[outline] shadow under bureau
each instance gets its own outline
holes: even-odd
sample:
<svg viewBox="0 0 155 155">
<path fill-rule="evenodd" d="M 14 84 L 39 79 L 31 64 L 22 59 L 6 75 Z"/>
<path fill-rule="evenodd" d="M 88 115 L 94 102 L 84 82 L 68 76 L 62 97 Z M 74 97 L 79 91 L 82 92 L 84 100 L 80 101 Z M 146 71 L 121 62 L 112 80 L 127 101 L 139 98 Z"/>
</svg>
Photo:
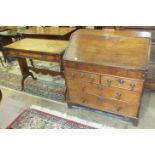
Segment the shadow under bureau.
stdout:
<svg viewBox="0 0 155 155">
<path fill-rule="evenodd" d="M 143 93 L 145 78 L 147 70 L 147 66 L 149 58 L 151 37 L 150 33 L 145 32 L 141 33 L 142 32 L 111 30 L 106 29 L 104 30 L 79 30 L 73 33 L 71 37 L 69 45 L 64 54 L 63 59 L 64 71 L 67 88 L 66 95 L 68 106 L 70 107 L 75 104 L 76 104 L 116 114 L 122 116 L 124 116 L 131 119 L 134 125 L 137 125 L 138 121 L 141 100 Z"/>
</svg>

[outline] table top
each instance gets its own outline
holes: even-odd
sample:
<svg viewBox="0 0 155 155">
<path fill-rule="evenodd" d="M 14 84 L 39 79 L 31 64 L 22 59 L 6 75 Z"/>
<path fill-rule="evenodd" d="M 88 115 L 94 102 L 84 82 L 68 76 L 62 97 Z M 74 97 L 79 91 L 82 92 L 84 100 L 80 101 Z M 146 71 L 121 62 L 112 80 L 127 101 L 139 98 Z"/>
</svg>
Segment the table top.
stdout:
<svg viewBox="0 0 155 155">
<path fill-rule="evenodd" d="M 33 35 L 46 35 L 51 36 L 49 35 L 54 36 L 64 36 L 74 31 L 75 29 L 76 31 L 76 28 L 68 27 L 31 27 L 31 28 L 18 32 L 22 34 Z"/>
<path fill-rule="evenodd" d="M 9 30 L 17 30 L 18 28 L 18 26 L 0 26 L 0 29 Z"/>
<path fill-rule="evenodd" d="M 113 67 L 118 67 L 128 69 L 133 69 L 144 70 L 147 68 L 147 64 L 149 60 L 151 40 L 151 34 L 148 32 L 141 32 L 117 30 L 106 29 L 104 30 L 79 30 L 73 33 L 68 46 L 63 57 L 64 60 L 74 61 L 82 63 L 96 64 L 101 65 Z"/>
<path fill-rule="evenodd" d="M 37 52 L 41 53 L 39 52 L 54 54 L 61 54 L 66 48 L 68 44 L 68 41 L 55 40 L 41 39 L 34 39 L 27 38 L 20 40 L 6 46 L 4 47 L 8 50 L 21 51 L 19 50 L 24 51 L 33 52 Z"/>
</svg>

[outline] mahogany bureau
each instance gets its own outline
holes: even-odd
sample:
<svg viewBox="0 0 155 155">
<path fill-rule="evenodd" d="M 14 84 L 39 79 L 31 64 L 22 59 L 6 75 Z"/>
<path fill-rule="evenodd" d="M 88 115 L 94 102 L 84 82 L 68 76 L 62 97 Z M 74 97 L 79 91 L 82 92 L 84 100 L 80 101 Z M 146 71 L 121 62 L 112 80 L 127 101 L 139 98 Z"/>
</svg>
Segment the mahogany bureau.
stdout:
<svg viewBox="0 0 155 155">
<path fill-rule="evenodd" d="M 108 29 L 102 30 L 82 30 L 82 29 L 73 33 L 68 46 L 63 57 L 63 61 L 65 78 L 67 87 L 66 94 L 67 102 L 69 107 L 75 104 L 80 105 L 115 114 L 127 118 L 132 121 L 134 125 L 138 125 L 139 112 L 145 79 L 145 76 L 147 72 L 147 66 L 149 58 L 150 49 L 151 41 L 151 34 L 148 32 L 139 32 L 129 31 L 109 30 Z"/>
</svg>

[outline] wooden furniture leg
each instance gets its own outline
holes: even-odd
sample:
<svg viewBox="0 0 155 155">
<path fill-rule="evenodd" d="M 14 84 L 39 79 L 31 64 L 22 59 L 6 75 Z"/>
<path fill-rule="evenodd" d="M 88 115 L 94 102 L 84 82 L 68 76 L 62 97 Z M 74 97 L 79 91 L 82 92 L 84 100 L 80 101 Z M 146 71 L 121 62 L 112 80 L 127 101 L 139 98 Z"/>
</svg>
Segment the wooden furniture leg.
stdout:
<svg viewBox="0 0 155 155">
<path fill-rule="evenodd" d="M 2 99 L 2 93 L 0 89 L 0 103 Z"/>
<path fill-rule="evenodd" d="M 20 68 L 22 76 L 21 85 L 22 89 L 20 90 L 24 90 L 24 82 L 26 78 L 30 75 L 34 80 L 38 79 L 34 77 L 32 73 L 33 72 L 30 72 L 28 67 L 27 62 L 25 58 L 18 58 L 18 61 Z"/>
<path fill-rule="evenodd" d="M 0 59 L 2 66 L 4 66 L 1 56 Z"/>
<path fill-rule="evenodd" d="M 138 126 L 139 120 L 138 119 L 134 119 L 133 118 L 132 123 L 134 126 Z"/>
<path fill-rule="evenodd" d="M 67 106 L 70 110 L 72 107 L 72 106 L 71 102 L 67 102 Z"/>
<path fill-rule="evenodd" d="M 31 59 L 29 59 L 32 66 L 35 67 L 34 64 L 33 60 Z"/>
<path fill-rule="evenodd" d="M 60 62 L 59 60 L 60 66 L 60 72 L 62 72 L 62 74 L 64 70 L 63 61 L 62 56 L 63 58 L 63 53 L 62 53 L 59 58 Z"/>
</svg>

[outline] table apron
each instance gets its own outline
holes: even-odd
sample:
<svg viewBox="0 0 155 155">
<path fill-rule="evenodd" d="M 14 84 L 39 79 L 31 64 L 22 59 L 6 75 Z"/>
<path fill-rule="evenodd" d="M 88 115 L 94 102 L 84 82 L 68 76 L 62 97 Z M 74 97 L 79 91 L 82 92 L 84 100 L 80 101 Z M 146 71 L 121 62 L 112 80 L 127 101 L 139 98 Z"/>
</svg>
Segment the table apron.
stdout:
<svg viewBox="0 0 155 155">
<path fill-rule="evenodd" d="M 10 56 L 12 56 L 20 58 L 27 58 L 41 60 L 45 61 L 60 62 L 61 58 L 61 56 L 56 54 L 50 54 L 52 55 L 44 53 L 25 52 L 11 51 L 7 51 L 7 55 Z"/>
</svg>

